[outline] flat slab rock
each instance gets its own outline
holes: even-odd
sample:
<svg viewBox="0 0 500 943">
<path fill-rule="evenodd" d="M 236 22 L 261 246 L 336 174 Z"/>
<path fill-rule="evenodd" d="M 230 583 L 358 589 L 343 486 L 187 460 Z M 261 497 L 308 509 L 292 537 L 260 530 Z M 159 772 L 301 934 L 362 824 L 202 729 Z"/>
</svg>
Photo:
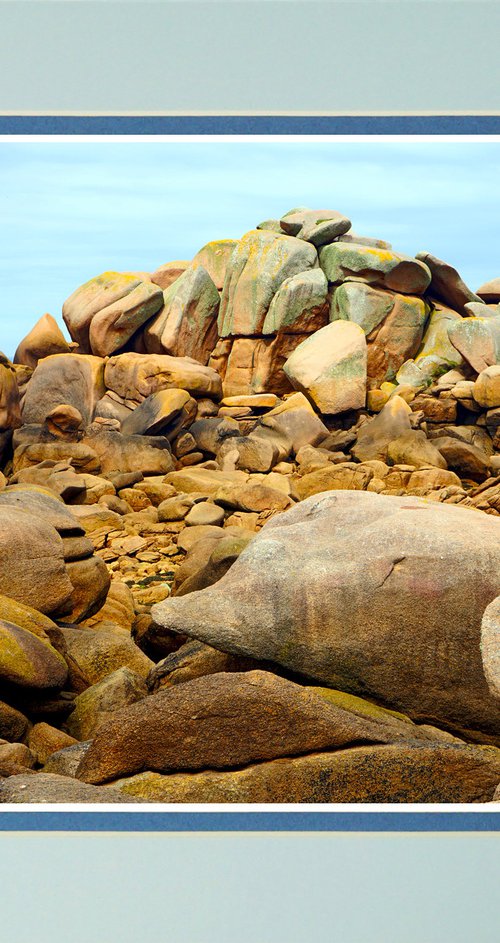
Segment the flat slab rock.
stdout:
<svg viewBox="0 0 500 943">
<path fill-rule="evenodd" d="M 155 638 L 170 630 L 197 639 L 224 651 L 271 661 L 336 688 L 350 691 L 404 712 L 421 722 L 447 726 L 459 735 L 474 732 L 481 741 L 500 742 L 500 702 L 488 688 L 480 653 L 481 620 L 485 608 L 500 592 L 500 520 L 473 510 L 407 496 L 382 496 L 368 492 L 330 491 L 310 498 L 266 523 L 223 578 L 207 589 L 164 601 L 153 608 Z"/>
<path fill-rule="evenodd" d="M 184 803 L 270 803 L 283 802 L 312 803 L 383 802 L 398 803 L 417 802 L 421 803 L 480 802 L 492 801 L 499 772 L 500 752 L 494 748 L 482 748 L 464 744 L 424 744 L 412 742 L 377 746 L 367 746 L 284 759 L 249 766 L 242 770 L 198 772 L 169 775 L 147 772 L 111 784 L 125 796 L 145 802 Z"/>
<path fill-rule="evenodd" d="M 114 804 L 131 802 L 135 804 L 138 800 L 120 793 L 113 788 L 92 786 L 78 781 L 70 777 L 47 773 L 23 774 L 9 777 L 0 781 L 0 803 L 38 803 L 42 804 L 53 803 L 110 803 Z"/>
</svg>

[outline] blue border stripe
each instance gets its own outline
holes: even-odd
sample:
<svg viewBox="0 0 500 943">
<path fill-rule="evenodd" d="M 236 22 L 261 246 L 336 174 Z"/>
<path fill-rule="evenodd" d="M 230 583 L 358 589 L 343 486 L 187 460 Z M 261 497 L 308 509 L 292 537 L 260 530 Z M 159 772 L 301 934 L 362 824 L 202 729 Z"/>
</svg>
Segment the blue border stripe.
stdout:
<svg viewBox="0 0 500 943">
<path fill-rule="evenodd" d="M 478 116 L 228 116 L 0 116 L 0 134 L 132 134 L 147 135 L 170 134 L 284 134 L 500 134 L 500 115 Z"/>
<path fill-rule="evenodd" d="M 326 812 L 322 813 L 306 812 L 206 812 L 85 812 L 16 812 L 0 812 L 0 832 L 18 831 L 125 832 L 272 832 L 279 831 L 312 832 L 500 832 L 500 813 L 413 812 Z"/>
</svg>

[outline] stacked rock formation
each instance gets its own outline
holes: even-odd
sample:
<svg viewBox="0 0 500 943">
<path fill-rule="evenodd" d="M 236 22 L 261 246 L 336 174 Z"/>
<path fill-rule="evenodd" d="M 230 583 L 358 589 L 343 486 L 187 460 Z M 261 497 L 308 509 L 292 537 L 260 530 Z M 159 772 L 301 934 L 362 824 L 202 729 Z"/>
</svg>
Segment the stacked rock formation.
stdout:
<svg viewBox="0 0 500 943">
<path fill-rule="evenodd" d="M 70 341 L 50 315 L 44 315 L 20 344 L 12 361 L 0 361 L 0 802 L 454 802 L 492 801 L 500 779 L 500 455 L 500 278 L 471 291 L 452 266 L 425 252 L 408 258 L 383 241 L 355 235 L 347 217 L 335 211 L 295 208 L 278 220 L 267 220 L 238 240 L 220 240 L 204 246 L 191 261 L 169 261 L 151 274 L 105 272 L 76 290 L 62 307 Z"/>
</svg>

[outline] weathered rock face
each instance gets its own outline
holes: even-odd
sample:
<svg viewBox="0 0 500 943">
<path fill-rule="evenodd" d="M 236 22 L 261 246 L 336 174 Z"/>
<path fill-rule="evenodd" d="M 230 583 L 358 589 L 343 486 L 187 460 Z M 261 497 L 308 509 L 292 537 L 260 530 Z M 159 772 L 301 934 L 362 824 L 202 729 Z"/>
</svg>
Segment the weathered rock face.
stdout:
<svg viewBox="0 0 500 943">
<path fill-rule="evenodd" d="M 372 460 L 386 460 L 390 443 L 394 440 L 411 431 L 410 419 L 411 409 L 403 398 L 394 394 L 376 417 L 364 423 L 359 430 L 356 443 L 352 450 L 353 455 L 361 462 Z"/>
<path fill-rule="evenodd" d="M 227 361 L 223 383 L 224 396 L 248 395 L 262 393 L 270 390 L 279 395 L 289 394 L 293 389 L 288 378 L 284 372 L 284 363 L 295 348 L 310 335 L 303 334 L 289 334 L 283 333 L 273 337 L 241 337 L 234 340 Z"/>
<path fill-rule="evenodd" d="M 68 731 L 79 740 L 84 741 L 93 737 L 98 729 L 119 709 L 136 702 L 143 698 L 147 693 L 146 683 L 141 677 L 127 667 L 123 667 L 116 670 L 82 692 L 75 700 L 75 708 L 68 721 Z"/>
<path fill-rule="evenodd" d="M 0 803 L 38 803 L 42 804 L 51 803 L 111 803 L 136 802 L 134 798 L 124 796 L 113 788 L 101 788 L 87 785 L 69 777 L 43 772 L 36 775 L 21 774 L 12 776 L 4 780 L 0 779 Z"/>
<path fill-rule="evenodd" d="M 13 580 L 11 589 L 8 582 L 9 555 L 6 550 L 4 575 L 2 585 L 5 594 L 44 613 L 53 613 L 77 622 L 89 617 L 99 609 L 104 601 L 110 585 L 110 578 L 105 565 L 93 552 L 94 548 L 72 512 L 49 491 L 27 485 L 6 488 L 0 495 L 0 520 L 6 524 L 6 540 L 13 525 L 9 515 L 19 521 L 21 541 L 16 545 L 16 532 L 11 532 L 12 552 L 14 556 L 17 546 L 19 577 Z M 47 539 L 45 552 L 33 533 L 33 548 L 29 550 L 30 528 L 41 528 Z M 21 625 L 31 629 L 25 618 Z M 36 574 L 37 564 L 40 568 L 38 580 Z M 30 579 L 34 582 L 29 589 L 27 584 Z M 63 560 L 63 568 L 61 571 L 61 555 Z"/>
<path fill-rule="evenodd" d="M 411 716 L 463 730 L 483 731 L 484 735 L 500 738 L 500 706 L 488 690 L 480 658 L 480 623 L 485 604 L 498 594 L 500 541 L 498 522 L 482 515 L 409 497 L 396 498 L 366 493 L 341 492 L 310 499 L 268 523 L 220 582 L 199 594 L 169 600 L 153 609 L 158 633 L 168 630 L 194 637 L 223 650 L 268 659 L 336 687 L 343 687 L 405 711 Z"/>
<path fill-rule="evenodd" d="M 460 321 L 453 323 L 448 332 L 449 338 L 452 344 L 475 371 L 479 373 L 488 367 L 500 363 L 500 318 L 478 318 L 465 318 Z"/>
<path fill-rule="evenodd" d="M 374 476 L 373 471 L 366 467 L 361 468 L 353 463 L 339 464 L 329 464 L 310 472 L 295 483 L 295 494 L 301 501 L 314 495 L 324 492 L 335 490 L 361 491 L 366 489 L 369 482 Z"/>
<path fill-rule="evenodd" d="M 386 380 L 393 380 L 398 370 L 404 362 L 416 354 L 421 343 L 429 308 L 423 299 L 381 290 L 364 283 L 346 281 L 335 290 L 332 301 L 331 318 L 352 321 L 362 327 L 367 337 L 368 347 L 368 363 L 367 367 L 369 388 L 377 387 Z"/>
<path fill-rule="evenodd" d="M 447 463 L 448 467 L 459 472 L 462 478 L 483 481 L 488 475 L 490 467 L 489 457 L 475 446 L 452 436 L 442 436 L 434 439 L 432 445 L 436 447 Z"/>
<path fill-rule="evenodd" d="M 320 264 L 330 283 L 337 284 L 347 280 L 363 281 L 368 284 L 382 286 L 397 292 L 414 295 L 421 295 L 431 283 L 431 272 L 424 263 L 392 251 L 359 245 L 337 242 L 324 247 L 320 252 Z"/>
<path fill-rule="evenodd" d="M 57 644 L 60 637 L 59 630 L 54 622 L 49 618 L 33 608 L 11 598 L 6 596 L 0 596 L 0 618 L 2 621 L 12 623 L 17 626 L 24 629 L 42 639 Z"/>
<path fill-rule="evenodd" d="M 202 364 L 206 365 L 217 340 L 217 318 L 220 299 L 219 294 L 209 274 L 202 265 L 187 269 L 164 293 L 163 308 L 147 326 L 144 332 L 144 341 L 147 352 L 158 354 L 166 353 L 180 357 L 190 357 Z"/>
<path fill-rule="evenodd" d="M 92 318 L 89 335 L 91 349 L 94 354 L 104 357 L 109 355 L 122 348 L 151 317 L 159 311 L 163 304 L 163 292 L 159 287 L 149 282 L 140 282 L 132 291 L 96 313 Z"/>
<path fill-rule="evenodd" d="M 136 646 L 127 634 L 114 632 L 105 628 L 95 631 L 79 627 L 62 629 L 70 656 L 78 666 L 88 685 L 94 685 L 106 678 L 118 669 L 124 667 L 144 678 L 146 677 L 153 665 L 149 658 Z"/>
<path fill-rule="evenodd" d="M 445 305 L 467 317 L 466 303 L 481 302 L 481 298 L 472 292 L 463 281 L 455 268 L 427 252 L 419 252 L 415 258 L 426 264 L 432 275 L 432 294 Z"/>
<path fill-rule="evenodd" d="M 98 432 L 86 438 L 84 445 L 97 456 L 100 470 L 104 474 L 110 474 L 118 469 L 122 473 L 139 471 L 145 475 L 165 474 L 171 470 L 173 465 L 168 439 L 162 436 L 130 435 L 123 435 L 118 432 Z"/>
<path fill-rule="evenodd" d="M 65 615 L 68 620 L 77 623 L 82 621 L 94 615 L 103 605 L 110 587 L 110 576 L 104 563 L 99 557 L 88 554 L 81 559 L 66 561 L 66 571 L 73 587 L 70 603 L 71 607 Z"/>
<path fill-rule="evenodd" d="M 67 299 L 63 306 L 63 317 L 72 338 L 78 344 L 81 351 L 89 354 L 92 350 L 90 339 L 91 324 L 95 316 L 101 312 L 106 312 L 115 305 L 138 288 L 143 302 L 147 299 L 141 294 L 143 291 L 141 278 L 132 274 L 112 272 L 106 272 L 81 286 Z M 115 308 L 110 320 L 112 324 L 119 320 L 120 316 Z M 161 292 L 153 286 L 153 290 L 157 296 L 159 308 L 162 304 Z M 105 333 L 105 325 L 107 321 L 107 313 L 101 317 L 102 332 Z M 124 306 L 123 313 L 123 322 L 127 322 L 127 310 Z M 102 334 L 95 328 L 97 335 Z"/>
<path fill-rule="evenodd" d="M 65 439 L 74 439 L 78 438 L 81 432 L 83 435 L 84 425 L 84 421 L 80 411 L 75 407 L 67 404 L 63 404 L 53 408 L 46 417 L 45 421 L 48 432 L 55 437 Z"/>
<path fill-rule="evenodd" d="M 198 251 L 191 263 L 193 267 L 202 266 L 206 271 L 217 289 L 222 291 L 228 265 L 233 251 L 237 245 L 237 240 L 229 239 L 222 239 L 209 242 Z"/>
<path fill-rule="evenodd" d="M 392 731 L 370 720 L 340 709 L 302 687 L 270 673 L 255 671 L 242 673 L 228 673 L 206 676 L 163 691 L 119 712 L 101 728 L 82 761 L 77 773 L 78 778 L 97 784 L 146 769 L 162 772 L 181 769 L 216 769 L 236 767 L 258 760 L 265 760 L 363 741 L 384 742 L 391 739 Z"/>
<path fill-rule="evenodd" d="M 223 337 L 234 335 L 252 335 L 261 333 L 265 318 L 273 297 L 285 279 L 317 266 L 317 253 L 312 245 L 294 238 L 267 231 L 253 230 L 246 234 L 234 249 L 228 264 L 219 313 L 219 334 Z"/>
<path fill-rule="evenodd" d="M 410 431 L 391 441 L 388 447 L 387 456 L 390 463 L 395 464 L 404 464 L 416 467 L 435 466 L 443 469 L 447 467 L 446 460 L 436 446 L 428 440 L 423 430 L 410 430 Z"/>
<path fill-rule="evenodd" d="M 61 688 L 66 680 L 68 669 L 64 660 L 48 641 L 36 636 L 27 630 L 11 623 L 0 620 L 0 680 L 16 687 L 34 689 Z"/>
<path fill-rule="evenodd" d="M 478 404 L 489 409 L 500 406 L 500 366 L 496 365 L 488 367 L 480 373 L 474 385 L 473 396 Z"/>
<path fill-rule="evenodd" d="M 328 284 L 323 271 L 319 268 L 296 274 L 283 282 L 273 298 L 263 324 L 262 334 L 291 333 L 295 334 L 312 332 L 326 325 L 328 321 L 328 313 L 327 302 Z"/>
<path fill-rule="evenodd" d="M 367 337 L 368 347 L 368 388 L 378 387 L 384 382 L 394 380 L 400 367 L 418 351 L 430 309 L 424 300 L 408 295 L 396 294 L 393 308 L 381 325 L 375 328 Z"/>
<path fill-rule="evenodd" d="M 417 388 L 426 386 L 435 378 L 454 368 L 459 367 L 465 362 L 458 349 L 450 342 L 449 331 L 456 322 L 460 322 L 461 318 L 456 312 L 440 304 L 433 303 L 433 309 L 430 315 L 425 331 L 422 344 L 413 361 L 410 356 L 401 366 L 397 376 L 399 383 L 406 383 L 405 376 L 408 376 L 408 381 Z"/>
<path fill-rule="evenodd" d="M 234 802 L 273 803 L 277 802 L 328 803 L 370 802 L 415 803 L 487 802 L 492 800 L 499 768 L 499 751 L 493 748 L 480 748 L 465 744 L 426 744 L 413 742 L 378 746 L 365 746 L 261 763 L 234 771 L 209 771 L 164 775 L 148 772 L 115 782 L 109 791 L 118 791 L 122 796 L 145 802 L 184 803 L 229 803 Z"/>
<path fill-rule="evenodd" d="M 127 436 L 148 434 L 152 436 L 166 432 L 176 435 L 184 425 L 189 425 L 195 419 L 197 410 L 196 402 L 186 391 L 172 389 L 161 391 L 151 395 L 133 410 L 121 426 L 122 433 Z"/>
<path fill-rule="evenodd" d="M 77 741 L 66 733 L 45 722 L 41 722 L 34 725 L 29 734 L 28 743 L 30 749 L 36 758 L 37 762 L 41 765 L 45 764 L 49 757 L 60 750 L 75 745 Z"/>
<path fill-rule="evenodd" d="M 21 414 L 19 389 L 15 370 L 5 356 L 0 353 L 0 436 L 1 434 L 20 427 L 22 423 Z M 0 453 L 2 450 L 2 443 L 0 439 Z"/>
<path fill-rule="evenodd" d="M 170 388 L 182 389 L 195 396 L 213 396 L 220 399 L 222 392 L 221 378 L 212 368 L 202 365 L 190 358 L 173 357 L 166 355 L 144 355 L 133 353 L 128 353 L 117 357 L 113 357 L 107 362 L 105 370 L 106 387 L 125 399 L 139 403 L 154 393 Z"/>
<path fill-rule="evenodd" d="M 20 343 L 14 357 L 14 363 L 25 365 L 33 369 L 37 366 L 38 361 L 51 355 L 68 353 L 72 350 L 54 318 L 49 314 L 44 314 Z"/>
<path fill-rule="evenodd" d="M 487 607 L 483 615 L 481 633 L 481 650 L 484 673 L 492 695 L 500 700 L 500 597 L 496 597 Z"/>
<path fill-rule="evenodd" d="M 334 321 L 314 334 L 299 345 L 286 362 L 283 369 L 294 387 L 309 397 L 323 414 L 333 414 L 364 407 L 366 397 L 367 353 L 366 341 L 363 330 L 356 323 L 341 321 Z"/>
<path fill-rule="evenodd" d="M 34 517 L 29 511 L 5 506 L 0 509 L 0 592 L 45 613 L 52 613 L 61 609 L 70 599 L 73 588 L 65 568 L 63 543 L 61 538 L 54 527 L 41 518 Z"/>
<path fill-rule="evenodd" d="M 28 385 L 23 403 L 23 420 L 25 424 L 43 424 L 52 411 L 63 404 L 70 405 L 79 411 L 86 425 L 92 421 L 96 404 L 105 393 L 104 378 L 104 361 L 99 357 L 70 354 L 52 355 L 40 361 Z"/>
<path fill-rule="evenodd" d="M 19 742 L 25 737 L 30 725 L 29 721 L 21 712 L 0 700 L 0 737 L 11 742 Z"/>
</svg>

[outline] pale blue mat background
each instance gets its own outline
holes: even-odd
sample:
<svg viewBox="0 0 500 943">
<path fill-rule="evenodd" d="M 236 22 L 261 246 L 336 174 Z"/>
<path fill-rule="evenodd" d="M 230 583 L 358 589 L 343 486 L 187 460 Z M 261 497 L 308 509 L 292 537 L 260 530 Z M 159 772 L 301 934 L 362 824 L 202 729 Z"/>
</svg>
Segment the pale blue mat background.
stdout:
<svg viewBox="0 0 500 943">
<path fill-rule="evenodd" d="M 500 4 L 494 0 L 324 0 L 248 0 L 209 2 L 178 0 L 122 2 L 3 0 L 0 4 L 0 112 L 167 112 L 340 112 L 499 112 L 500 64 L 497 39 L 500 34 Z"/>
<path fill-rule="evenodd" d="M 11 834 L 0 835 L 0 904 L 2 939 L 8 943 L 52 943 L 57 940 L 86 943 L 306 943 L 320 940 L 350 943 L 497 943 L 500 912 L 498 900 L 498 842 L 489 835 L 263 835 L 76 835 Z"/>
</svg>

